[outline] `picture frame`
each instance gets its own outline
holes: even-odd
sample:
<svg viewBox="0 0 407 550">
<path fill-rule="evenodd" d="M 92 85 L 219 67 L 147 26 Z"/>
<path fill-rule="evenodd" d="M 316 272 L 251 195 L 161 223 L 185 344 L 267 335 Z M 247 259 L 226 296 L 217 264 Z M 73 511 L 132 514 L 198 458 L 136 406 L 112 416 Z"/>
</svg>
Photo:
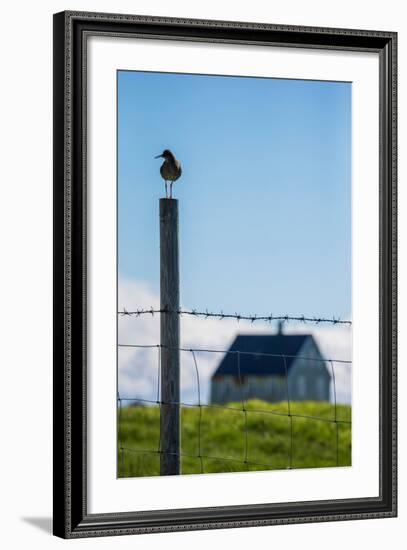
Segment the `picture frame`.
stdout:
<svg viewBox="0 0 407 550">
<path fill-rule="evenodd" d="M 397 514 L 397 226 L 396 218 L 397 144 L 397 34 L 393 32 L 292 26 L 281 25 L 66 11 L 54 15 L 54 429 L 54 513 L 54 535 L 69 538 L 192 530 L 393 517 Z M 88 494 L 89 472 L 88 468 L 89 400 L 88 354 L 93 352 L 88 345 L 88 230 L 89 212 L 95 209 L 87 188 L 88 134 L 87 44 L 90 37 L 100 35 L 114 39 L 132 38 L 178 41 L 180 48 L 187 43 L 226 44 L 242 47 L 289 48 L 293 51 L 371 53 L 379 58 L 379 133 L 378 158 L 373 160 L 379 165 L 378 199 L 379 249 L 377 268 L 379 272 L 378 321 L 378 350 L 379 381 L 378 476 L 379 495 L 373 496 L 361 495 L 351 498 L 250 503 L 183 508 L 146 509 L 95 513 L 89 510 Z"/>
</svg>

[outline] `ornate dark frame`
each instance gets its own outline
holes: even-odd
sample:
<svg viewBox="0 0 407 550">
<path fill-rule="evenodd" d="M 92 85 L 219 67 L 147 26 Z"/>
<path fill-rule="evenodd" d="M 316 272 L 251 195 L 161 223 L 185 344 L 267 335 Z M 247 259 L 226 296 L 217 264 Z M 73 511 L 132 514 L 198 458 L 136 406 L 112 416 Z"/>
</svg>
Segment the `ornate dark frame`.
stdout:
<svg viewBox="0 0 407 550">
<path fill-rule="evenodd" d="M 62 12 L 54 16 L 54 534 L 64 538 L 253 526 L 307 522 L 393 517 L 397 514 L 397 417 L 396 386 L 397 337 L 396 330 L 397 315 L 396 184 L 397 137 L 396 114 L 396 55 L 397 33 L 391 32 L 288 26 L 265 24 L 78 12 Z M 86 427 L 86 298 L 87 294 L 86 259 L 86 47 L 88 36 L 102 33 L 111 36 L 134 36 L 164 39 L 314 48 L 378 52 L 380 61 L 380 194 L 380 346 L 379 353 L 380 375 L 380 495 L 376 498 L 359 498 L 339 500 L 150 511 L 127 513 L 87 514 Z"/>
</svg>

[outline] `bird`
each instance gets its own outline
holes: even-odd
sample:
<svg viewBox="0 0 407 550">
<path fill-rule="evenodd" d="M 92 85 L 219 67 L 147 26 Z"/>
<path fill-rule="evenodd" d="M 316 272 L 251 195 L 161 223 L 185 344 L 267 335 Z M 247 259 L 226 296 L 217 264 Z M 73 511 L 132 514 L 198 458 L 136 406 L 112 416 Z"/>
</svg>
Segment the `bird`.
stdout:
<svg viewBox="0 0 407 550">
<path fill-rule="evenodd" d="M 162 154 L 156 156 L 155 158 L 164 158 L 164 161 L 160 168 L 160 173 L 162 177 L 165 181 L 166 198 L 168 198 L 168 193 L 167 184 L 170 180 L 170 197 L 172 200 L 172 186 L 175 181 L 181 177 L 182 171 L 180 162 L 176 159 L 174 155 L 169 149 L 165 149 Z"/>
</svg>

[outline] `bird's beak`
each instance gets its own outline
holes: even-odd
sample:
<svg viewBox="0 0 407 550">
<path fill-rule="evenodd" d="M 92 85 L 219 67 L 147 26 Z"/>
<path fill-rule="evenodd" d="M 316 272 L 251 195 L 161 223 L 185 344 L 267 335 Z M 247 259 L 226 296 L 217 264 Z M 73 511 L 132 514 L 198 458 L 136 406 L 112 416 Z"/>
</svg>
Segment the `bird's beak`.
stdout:
<svg viewBox="0 0 407 550">
<path fill-rule="evenodd" d="M 164 157 L 163 156 L 161 153 L 160 155 L 158 155 L 154 157 L 155 159 L 160 158 Z"/>
</svg>

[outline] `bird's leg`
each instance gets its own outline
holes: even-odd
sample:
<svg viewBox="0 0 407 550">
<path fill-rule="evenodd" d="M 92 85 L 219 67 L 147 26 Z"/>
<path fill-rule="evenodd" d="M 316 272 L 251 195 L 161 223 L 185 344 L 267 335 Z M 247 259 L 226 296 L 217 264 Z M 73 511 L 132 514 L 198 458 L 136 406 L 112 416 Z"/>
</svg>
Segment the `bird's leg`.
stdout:
<svg viewBox="0 0 407 550">
<path fill-rule="evenodd" d="M 168 198 L 167 183 L 166 179 L 165 181 L 165 186 L 166 198 Z"/>
<path fill-rule="evenodd" d="M 172 188 L 173 182 L 171 182 L 170 185 L 170 197 L 172 200 Z"/>
</svg>

